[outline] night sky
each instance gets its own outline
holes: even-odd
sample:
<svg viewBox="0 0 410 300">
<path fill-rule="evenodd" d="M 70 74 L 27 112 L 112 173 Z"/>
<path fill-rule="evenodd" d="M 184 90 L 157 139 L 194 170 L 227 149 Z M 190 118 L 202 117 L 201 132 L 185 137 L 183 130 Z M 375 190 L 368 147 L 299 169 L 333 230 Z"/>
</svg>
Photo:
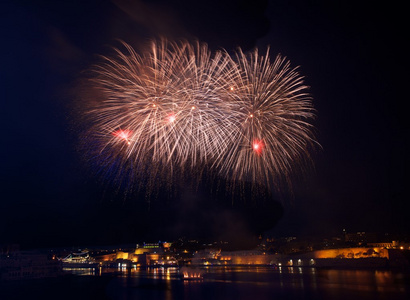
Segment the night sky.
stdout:
<svg viewBox="0 0 410 300">
<path fill-rule="evenodd" d="M 403 91 L 407 88 L 408 64 L 404 45 L 409 36 L 403 7 L 394 1 L 381 2 L 301 0 L 287 1 L 231 1 L 227 0 L 199 1 L 178 0 L 168 1 L 134 1 L 130 0 L 96 1 L 16 1 L 1 1 L 0 17 L 1 51 L 0 60 L 1 106 L 0 231 L 0 243 L 19 243 L 23 248 L 84 245 L 102 245 L 173 239 L 182 236 L 215 239 L 231 239 L 233 243 L 260 233 L 273 236 L 300 235 L 337 235 L 345 228 L 348 232 L 367 231 L 406 233 L 410 231 L 408 179 L 409 156 L 407 110 L 408 94 Z M 140 193 L 124 195 L 94 174 L 99 172 L 84 161 L 79 144 L 80 123 L 76 106 L 76 85 L 81 72 L 97 61 L 97 54 L 105 54 L 121 39 L 137 47 L 158 36 L 174 40 L 183 38 L 205 42 L 214 50 L 223 48 L 230 52 L 238 46 L 250 51 L 255 46 L 265 49 L 270 44 L 272 54 L 281 53 L 300 69 L 313 97 L 317 118 L 314 122 L 318 141 L 321 145 L 313 155 L 315 168 L 307 171 L 304 179 L 294 182 L 293 195 L 273 195 L 267 203 L 226 204 L 231 202 L 212 199 L 204 184 L 197 191 L 188 187 L 173 197 L 162 197 L 161 190 L 148 209 L 145 196 Z"/>
</svg>

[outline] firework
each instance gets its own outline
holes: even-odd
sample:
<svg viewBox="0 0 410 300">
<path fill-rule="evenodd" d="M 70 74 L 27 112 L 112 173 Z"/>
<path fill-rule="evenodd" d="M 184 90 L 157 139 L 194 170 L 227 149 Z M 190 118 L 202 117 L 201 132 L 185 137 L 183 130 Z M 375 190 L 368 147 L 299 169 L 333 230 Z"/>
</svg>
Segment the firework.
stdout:
<svg viewBox="0 0 410 300">
<path fill-rule="evenodd" d="M 247 56 L 239 49 L 233 57 L 225 51 L 218 51 L 212 54 L 205 44 L 183 42 L 175 43 L 162 40 L 151 44 L 147 50 L 138 55 L 132 47 L 123 42 L 124 51 L 115 48 L 115 55 L 102 57 L 102 62 L 92 69 L 93 76 L 90 80 L 92 87 L 100 92 L 100 98 L 86 114 L 92 125 L 89 138 L 97 148 L 93 156 L 103 160 L 106 167 L 117 168 L 122 175 L 137 177 L 155 177 L 162 172 L 172 177 L 174 173 L 206 168 L 235 182 L 248 181 L 269 185 L 282 178 L 287 177 L 295 165 L 309 158 L 309 149 L 315 142 L 310 121 L 314 116 L 312 104 L 302 78 L 286 59 L 279 56 L 271 64 L 268 51 L 261 57 L 256 50 Z"/>
<path fill-rule="evenodd" d="M 311 99 L 307 92 L 308 87 L 304 83 L 296 68 L 290 68 L 290 62 L 278 55 L 272 64 L 269 59 L 269 48 L 265 55 L 260 55 L 256 49 L 247 56 L 239 49 L 236 54 L 232 68 L 239 74 L 236 93 L 240 108 L 236 116 L 241 124 L 239 138 L 229 148 L 225 155 L 224 159 L 219 162 L 223 173 L 229 174 L 232 180 L 245 180 L 262 183 L 268 185 L 282 179 L 287 180 L 294 167 L 309 159 L 309 151 L 315 143 L 314 137 L 312 133 L 313 128 L 309 121 L 315 117 Z"/>
</svg>

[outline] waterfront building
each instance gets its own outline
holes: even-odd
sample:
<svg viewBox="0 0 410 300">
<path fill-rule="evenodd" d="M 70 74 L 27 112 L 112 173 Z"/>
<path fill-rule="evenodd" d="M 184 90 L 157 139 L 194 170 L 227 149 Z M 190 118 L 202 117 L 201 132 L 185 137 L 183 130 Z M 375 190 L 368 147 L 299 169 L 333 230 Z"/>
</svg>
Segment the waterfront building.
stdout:
<svg viewBox="0 0 410 300">
<path fill-rule="evenodd" d="M 62 269 L 61 262 L 57 260 L 54 256 L 50 256 L 49 254 L 36 251 L 18 251 L 5 254 L 0 254 L 0 280 L 13 280 L 30 279 L 52 277 L 58 276 L 62 274 Z"/>
</svg>

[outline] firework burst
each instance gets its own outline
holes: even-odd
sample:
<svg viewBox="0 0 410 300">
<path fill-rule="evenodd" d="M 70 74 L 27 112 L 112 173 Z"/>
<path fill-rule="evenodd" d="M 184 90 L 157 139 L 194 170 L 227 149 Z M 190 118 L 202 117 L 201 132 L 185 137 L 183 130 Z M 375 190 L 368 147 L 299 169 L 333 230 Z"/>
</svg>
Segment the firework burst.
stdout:
<svg viewBox="0 0 410 300">
<path fill-rule="evenodd" d="M 259 55 L 258 49 L 247 55 L 239 49 L 236 54 L 231 67 L 238 73 L 237 80 L 236 98 L 241 107 L 237 112 L 237 118 L 241 125 L 239 137 L 231 146 L 226 154 L 224 159 L 220 161 L 222 172 L 231 176 L 233 180 L 245 180 L 262 183 L 268 185 L 288 178 L 294 168 L 309 159 L 309 151 L 316 142 L 312 133 L 313 126 L 308 122 L 314 118 L 314 111 L 311 99 L 307 92 L 308 87 L 304 83 L 296 68 L 290 68 L 290 62 L 278 55 L 272 64 L 269 60 L 269 48 L 265 55 Z"/>
<path fill-rule="evenodd" d="M 172 177 L 175 172 L 184 172 L 206 168 L 234 182 L 248 181 L 269 186 L 289 175 L 298 164 L 309 159 L 309 150 L 315 142 L 310 121 L 314 116 L 312 102 L 302 78 L 286 59 L 279 56 L 271 64 L 268 50 L 265 55 L 259 55 L 257 50 L 247 55 L 239 49 L 233 57 L 223 50 L 212 54 L 205 44 L 175 43 L 162 40 L 153 43 L 141 54 L 136 53 L 132 47 L 123 42 L 124 51 L 115 48 L 115 55 L 102 57 L 102 62 L 93 67 L 90 81 L 93 89 L 98 90 L 101 98 L 85 114 L 91 122 L 88 139 L 93 140 L 94 157 L 104 161 L 103 165 L 117 168 L 119 176 L 130 176 L 136 178 L 156 178 L 160 173 Z"/>
</svg>

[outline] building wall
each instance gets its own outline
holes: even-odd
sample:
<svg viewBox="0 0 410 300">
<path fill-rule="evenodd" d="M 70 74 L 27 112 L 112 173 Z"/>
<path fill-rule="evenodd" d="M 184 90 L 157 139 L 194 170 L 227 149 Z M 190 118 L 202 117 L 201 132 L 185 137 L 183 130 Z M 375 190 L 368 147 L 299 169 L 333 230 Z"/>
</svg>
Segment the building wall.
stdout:
<svg viewBox="0 0 410 300">
<path fill-rule="evenodd" d="M 231 262 L 232 264 L 241 265 L 267 265 L 271 263 L 275 258 L 274 255 L 253 255 L 249 256 L 232 256 L 231 258 Z"/>
<path fill-rule="evenodd" d="M 389 257 L 387 249 L 379 248 L 373 248 L 362 247 L 358 248 L 347 248 L 335 249 L 321 250 L 313 251 L 312 254 L 313 258 L 361 258 L 380 257 L 387 258 Z"/>
</svg>

